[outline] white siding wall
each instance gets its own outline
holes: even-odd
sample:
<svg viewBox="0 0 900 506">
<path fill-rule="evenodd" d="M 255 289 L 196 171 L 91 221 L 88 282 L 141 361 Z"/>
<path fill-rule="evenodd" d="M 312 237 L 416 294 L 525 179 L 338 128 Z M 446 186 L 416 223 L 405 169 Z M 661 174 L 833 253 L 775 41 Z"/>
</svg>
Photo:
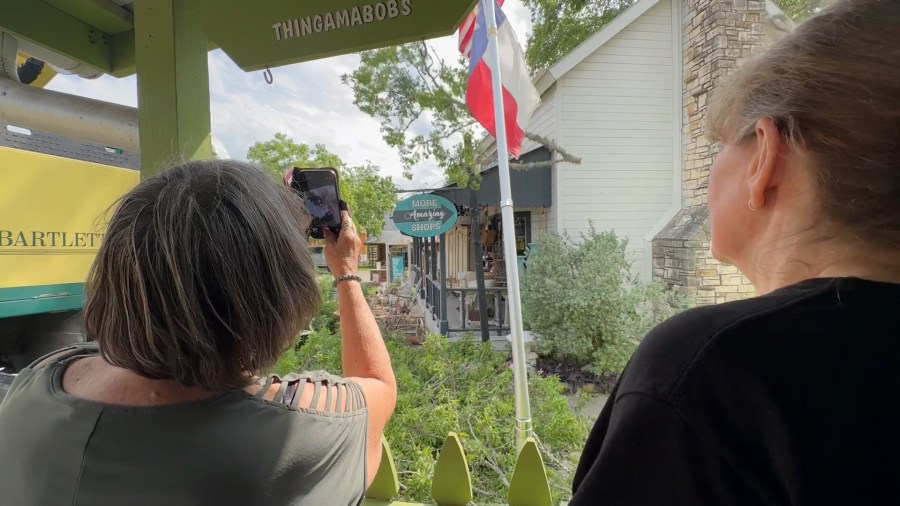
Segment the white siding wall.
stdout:
<svg viewBox="0 0 900 506">
<path fill-rule="evenodd" d="M 542 95 L 542 103 L 535 112 L 526 130 L 558 143 L 556 136 L 558 131 L 557 112 L 558 97 L 555 84 Z M 532 234 L 535 239 L 539 233 L 557 231 L 556 223 L 557 219 L 554 206 L 545 211 L 541 209 L 526 209 L 532 211 Z M 542 146 L 532 141 L 527 139 L 523 143 L 522 153 L 527 153 Z M 551 193 L 555 201 L 555 177 L 551 177 Z M 555 168 L 551 169 L 555 174 Z"/>
<path fill-rule="evenodd" d="M 543 93 L 541 104 L 532 116 L 531 120 L 525 130 L 558 143 L 557 135 L 559 125 L 556 118 L 559 101 L 555 84 Z M 516 208 L 516 211 L 532 210 L 533 222 L 533 227 L 538 226 L 535 217 L 540 219 L 540 232 L 557 232 L 557 217 L 556 206 L 546 209 Z M 523 155 L 543 146 L 525 138 L 521 151 Z M 556 198 L 555 188 L 557 184 L 555 166 L 552 170 L 551 185 L 551 193 L 555 202 Z M 486 151 L 493 154 L 496 150 L 495 140 Z"/>
<path fill-rule="evenodd" d="M 552 201 L 553 203 L 550 208 L 546 209 L 546 221 L 545 232 L 556 233 L 560 231 L 559 226 L 559 206 L 556 204 L 560 196 L 558 189 L 559 187 L 559 182 L 558 178 L 559 174 L 558 166 L 551 167 L 551 189 Z M 555 153 L 553 157 L 557 157 Z"/>
<path fill-rule="evenodd" d="M 678 204 L 678 186 L 680 179 L 680 154 L 674 151 L 680 144 L 680 86 L 676 79 L 681 63 L 674 56 L 672 0 L 662 0 L 559 79 L 557 92 L 561 95 L 557 115 L 559 136 L 565 149 L 582 158 L 582 165 L 559 164 L 557 195 L 562 204 L 556 217 L 559 228 L 574 236 L 589 229 L 589 220 L 599 229 L 611 229 L 628 238 L 635 270 L 645 278 L 649 278 L 650 233 Z"/>
<path fill-rule="evenodd" d="M 555 86 L 547 90 L 541 97 L 541 104 L 532 116 L 531 120 L 528 126 L 525 130 L 538 135 L 552 139 L 556 131 L 556 124 L 555 97 L 556 90 Z M 527 153 L 540 147 L 540 144 L 534 142 L 526 138 L 523 143 L 521 153 Z"/>
</svg>

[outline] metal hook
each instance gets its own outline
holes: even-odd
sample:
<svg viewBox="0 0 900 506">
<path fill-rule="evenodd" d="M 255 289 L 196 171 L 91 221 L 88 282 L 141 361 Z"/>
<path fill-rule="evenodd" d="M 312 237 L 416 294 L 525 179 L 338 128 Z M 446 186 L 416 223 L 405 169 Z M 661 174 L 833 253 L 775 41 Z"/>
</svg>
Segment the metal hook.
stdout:
<svg viewBox="0 0 900 506">
<path fill-rule="evenodd" d="M 269 84 L 273 84 L 274 79 L 270 68 L 267 66 L 265 71 L 264 72 L 264 78 L 268 85 Z"/>
</svg>

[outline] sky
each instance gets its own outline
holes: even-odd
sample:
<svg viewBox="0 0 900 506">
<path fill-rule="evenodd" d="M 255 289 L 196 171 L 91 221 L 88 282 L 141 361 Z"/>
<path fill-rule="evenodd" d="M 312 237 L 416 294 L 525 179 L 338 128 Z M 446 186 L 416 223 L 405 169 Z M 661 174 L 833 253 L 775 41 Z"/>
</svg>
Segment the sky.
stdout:
<svg viewBox="0 0 900 506">
<path fill-rule="evenodd" d="M 340 82 L 340 76 L 356 69 L 359 63 L 358 55 L 347 55 L 286 66 L 272 69 L 274 84 L 267 84 L 262 72 L 244 73 L 220 49 L 210 53 L 209 63 L 212 131 L 214 139 L 224 146 L 231 158 L 244 160 L 248 149 L 254 142 L 269 140 L 278 132 L 286 133 L 299 143 L 322 144 L 350 165 L 358 165 L 369 161 L 381 167 L 383 174 L 392 177 L 398 186 L 405 188 L 433 187 L 443 181 L 443 172 L 434 163 L 425 163 L 414 169 L 414 181 L 402 178 L 402 165 L 395 151 L 386 145 L 382 139 L 378 122 L 353 106 L 352 90 Z M 137 107 L 136 81 L 133 76 L 119 79 L 105 75 L 95 80 L 59 75 L 48 85 L 50 89 Z M 516 31 L 520 43 L 524 45 L 531 28 L 530 13 L 519 0 L 506 0 L 503 9 Z M 450 62 L 458 57 L 457 39 L 455 35 L 430 41 L 439 55 Z"/>
</svg>

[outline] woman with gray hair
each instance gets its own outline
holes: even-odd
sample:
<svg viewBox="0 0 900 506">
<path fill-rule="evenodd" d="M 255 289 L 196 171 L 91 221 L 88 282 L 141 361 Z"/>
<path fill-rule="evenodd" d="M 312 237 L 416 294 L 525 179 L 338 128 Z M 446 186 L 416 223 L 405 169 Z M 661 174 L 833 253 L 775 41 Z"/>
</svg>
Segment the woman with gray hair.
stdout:
<svg viewBox="0 0 900 506">
<path fill-rule="evenodd" d="M 716 91 L 709 121 L 710 136 L 722 146 L 710 173 L 708 201 L 713 255 L 721 261 L 736 265 L 752 282 L 761 296 L 750 300 L 694 309 L 667 321 L 650 333 L 632 358 L 590 436 L 575 477 L 573 505 L 803 505 L 900 504 L 900 410 L 891 406 L 900 391 L 900 342 L 897 321 L 900 300 L 900 10 L 898 0 L 842 0 L 807 21 L 763 55 L 737 70 L 727 88 Z"/>
<path fill-rule="evenodd" d="M 356 271 L 361 242 L 346 211 L 339 236 L 328 234 L 325 252 L 340 304 L 344 378 L 320 372 L 277 377 L 266 374 L 314 317 L 321 298 L 305 232 L 309 222 L 300 197 L 253 166 L 233 161 L 188 162 L 145 181 L 121 198 L 87 281 L 84 317 L 87 334 L 97 342 L 53 353 L 20 373 L 0 408 L 0 503 L 19 506 L 128 504 L 133 505 L 352 505 L 360 502 L 380 463 L 381 436 L 396 403 L 396 384 L 382 336 L 364 297 Z"/>
</svg>

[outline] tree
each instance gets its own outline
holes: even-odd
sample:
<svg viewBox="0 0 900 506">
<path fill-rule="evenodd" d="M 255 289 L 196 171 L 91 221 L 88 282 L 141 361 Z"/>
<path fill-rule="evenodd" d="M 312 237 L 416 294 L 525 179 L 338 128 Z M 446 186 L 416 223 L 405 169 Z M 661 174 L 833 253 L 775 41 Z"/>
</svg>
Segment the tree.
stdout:
<svg viewBox="0 0 900 506">
<path fill-rule="evenodd" d="M 636 0 L 523 0 L 524 5 L 531 10 L 533 26 L 532 33 L 528 40 L 526 59 L 530 68 L 533 73 L 553 65 L 633 4 Z M 834 0 L 775 0 L 785 13 L 795 21 L 800 21 L 819 11 Z"/>
<path fill-rule="evenodd" d="M 381 176 L 377 166 L 368 163 L 362 166 L 352 167 L 345 167 L 341 172 L 341 195 L 348 204 L 356 222 L 369 233 L 375 236 L 379 235 L 383 229 L 385 214 L 391 212 L 398 201 L 394 183 L 390 178 Z"/>
<path fill-rule="evenodd" d="M 464 98 L 467 81 L 467 71 L 462 57 L 453 62 L 446 61 L 423 41 L 398 46 L 388 47 L 362 53 L 360 66 L 353 72 L 342 76 L 342 82 L 353 89 L 355 105 L 380 122 L 383 138 L 387 144 L 397 150 L 404 165 L 404 175 L 411 179 L 414 166 L 430 158 L 445 170 L 448 181 L 463 186 L 475 186 L 480 179 L 481 165 L 488 160 L 479 159 L 478 140 L 483 137 L 484 131 L 469 114 Z M 526 137 L 559 153 L 566 162 L 580 163 L 580 159 L 572 155 L 549 139 L 526 132 Z M 525 168 L 529 165 L 511 164 L 511 168 Z"/>
<path fill-rule="evenodd" d="M 396 149 L 404 165 L 404 175 L 411 180 L 413 167 L 430 158 L 446 171 L 449 180 L 467 184 L 475 166 L 476 123 L 469 114 L 464 99 L 467 78 L 463 60 L 448 62 L 438 56 L 424 41 L 414 43 L 362 52 L 360 66 L 353 72 L 342 76 L 342 82 L 353 89 L 355 105 L 380 122 L 383 138 L 388 145 Z"/>
<path fill-rule="evenodd" d="M 248 150 L 247 157 L 250 161 L 259 164 L 270 172 L 274 179 L 281 183 L 285 169 L 293 166 L 304 167 L 333 167 L 339 171 L 339 188 L 342 198 L 348 205 L 353 213 L 354 219 L 360 229 L 375 236 L 382 232 L 384 223 L 384 215 L 392 210 L 397 200 L 394 183 L 389 177 L 381 176 L 379 167 L 370 163 L 354 167 L 347 166 L 340 157 L 330 151 L 322 144 L 311 145 L 298 143 L 284 133 L 276 133 L 272 140 L 254 143 Z"/>
<path fill-rule="evenodd" d="M 442 59 L 425 41 L 362 52 L 360 65 L 353 73 L 342 75 L 342 82 L 353 89 L 355 105 L 380 122 L 383 137 L 387 144 L 396 149 L 404 165 L 404 176 L 411 178 L 413 167 L 430 158 L 443 168 L 450 182 L 465 185 L 476 184 L 483 160 L 478 159 L 478 142 L 484 131 L 470 118 L 464 99 L 467 79 L 466 60 L 461 57 L 453 61 Z M 531 11 L 533 24 L 526 50 L 526 59 L 532 73 L 551 66 L 633 4 L 636 0 L 522 0 Z M 807 17 L 833 0 L 777 0 L 782 8 L 795 20 Z M 526 137 L 561 154 L 567 162 L 580 163 L 579 159 L 555 144 L 552 139 L 544 139 L 527 132 Z"/>
<path fill-rule="evenodd" d="M 780 8 L 790 17 L 795 21 L 801 21 L 814 14 L 832 2 L 832 0 L 776 0 Z"/>
<path fill-rule="evenodd" d="M 485 133 L 470 116 L 464 99 L 467 82 L 467 62 L 462 56 L 451 62 L 442 58 L 424 41 L 362 52 L 360 65 L 353 73 L 342 75 L 342 82 L 353 89 L 355 105 L 380 122 L 383 137 L 387 144 L 397 150 L 404 165 L 404 176 L 411 178 L 413 167 L 429 158 L 445 170 L 448 181 L 464 186 L 477 184 L 483 160 L 479 159 L 478 141 Z M 532 72 L 552 64 L 635 0 L 522 0 L 533 11 L 534 35 L 529 39 L 527 58 Z M 559 153 L 566 162 L 580 163 L 580 159 L 548 139 L 526 132 L 526 137 Z M 511 164 L 514 169 L 526 166 Z"/>
<path fill-rule="evenodd" d="M 526 52 L 526 59 L 532 74 L 553 65 L 635 2 L 632 0 L 523 0 L 524 5 L 531 10 L 533 26 L 531 35 L 528 40 Z"/>
<path fill-rule="evenodd" d="M 328 151 L 324 145 L 318 144 L 312 146 L 297 143 L 284 133 L 276 133 L 272 140 L 254 143 L 248 150 L 247 159 L 269 170 L 277 181 L 282 181 L 284 170 L 292 166 L 317 167 L 329 167 L 340 168 L 344 166 L 343 161 L 336 155 Z"/>
</svg>

